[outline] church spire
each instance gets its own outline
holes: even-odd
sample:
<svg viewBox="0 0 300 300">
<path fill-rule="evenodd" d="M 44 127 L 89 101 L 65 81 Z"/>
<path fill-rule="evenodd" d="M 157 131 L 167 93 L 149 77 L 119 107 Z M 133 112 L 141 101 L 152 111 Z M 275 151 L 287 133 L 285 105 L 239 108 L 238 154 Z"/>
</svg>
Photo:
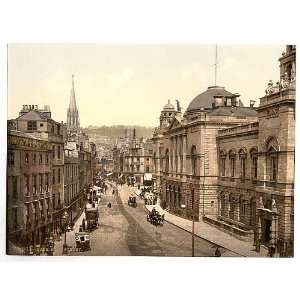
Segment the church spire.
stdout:
<svg viewBox="0 0 300 300">
<path fill-rule="evenodd" d="M 67 128 L 69 133 L 72 132 L 79 132 L 80 128 L 79 114 L 76 103 L 75 91 L 74 84 L 74 74 L 72 74 L 72 86 L 70 94 L 70 101 L 68 110 L 67 115 Z"/>
</svg>

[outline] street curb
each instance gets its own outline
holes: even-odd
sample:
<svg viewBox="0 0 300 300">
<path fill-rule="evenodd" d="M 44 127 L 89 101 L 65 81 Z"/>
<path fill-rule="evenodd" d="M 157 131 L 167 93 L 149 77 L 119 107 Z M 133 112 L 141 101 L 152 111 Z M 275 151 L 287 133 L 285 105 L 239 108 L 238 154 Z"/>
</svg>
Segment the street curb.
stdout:
<svg viewBox="0 0 300 300">
<path fill-rule="evenodd" d="M 245 257 L 249 257 L 247 256 L 242 254 L 227 248 L 216 243 L 201 236 L 195 233 L 194 234 L 195 236 L 212 244 L 216 246 L 227 250 L 240 256 Z M 174 223 L 170 221 L 165 219 L 165 223 L 166 222 L 173 225 L 174 226 L 183 230 L 190 234 L 192 234 L 192 232 Z M 147 208 L 145 204 L 146 211 L 147 210 L 149 212 L 148 208 Z"/>
</svg>

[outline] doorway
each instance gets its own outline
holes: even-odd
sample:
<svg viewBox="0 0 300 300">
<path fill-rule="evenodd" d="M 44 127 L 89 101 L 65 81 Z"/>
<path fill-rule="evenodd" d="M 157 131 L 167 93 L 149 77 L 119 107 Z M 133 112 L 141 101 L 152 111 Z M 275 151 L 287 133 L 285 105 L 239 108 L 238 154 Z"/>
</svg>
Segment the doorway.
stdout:
<svg viewBox="0 0 300 300">
<path fill-rule="evenodd" d="M 264 219 L 263 225 L 264 223 L 263 230 L 263 238 L 262 242 L 264 243 L 268 243 L 271 239 L 272 225 L 272 220 L 268 219 Z"/>
</svg>

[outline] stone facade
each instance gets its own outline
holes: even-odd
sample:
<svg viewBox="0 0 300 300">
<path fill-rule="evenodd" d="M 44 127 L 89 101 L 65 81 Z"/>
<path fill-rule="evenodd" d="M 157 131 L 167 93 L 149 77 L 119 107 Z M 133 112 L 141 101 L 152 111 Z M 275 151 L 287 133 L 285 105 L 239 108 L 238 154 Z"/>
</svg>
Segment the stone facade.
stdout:
<svg viewBox="0 0 300 300">
<path fill-rule="evenodd" d="M 129 184 L 134 184 L 134 183 L 143 185 L 144 183 L 145 176 L 148 176 L 147 179 L 152 178 L 153 166 L 153 146 L 151 140 L 145 140 L 142 138 L 138 139 L 135 135 L 135 129 L 132 138 L 128 138 L 126 143 L 123 140 L 122 145 L 116 145 L 113 151 L 113 174 L 116 179 L 121 179 Z"/>
<path fill-rule="evenodd" d="M 244 126 L 235 127 L 224 130 L 220 130 L 217 139 L 219 173 L 218 204 L 218 225 L 233 232 L 238 236 L 253 239 L 257 249 L 262 245 L 271 248 L 281 256 L 293 256 L 294 212 L 294 169 L 295 147 L 295 81 L 296 75 L 295 62 L 296 50 L 295 46 L 288 46 L 280 59 L 280 80 L 275 86 L 269 83 L 266 91 L 266 95 L 260 99 L 260 104 L 257 109 L 258 115 L 258 121 Z"/>
<path fill-rule="evenodd" d="M 257 115 L 253 107 L 244 107 L 238 95 L 227 91 L 222 87 L 215 86 L 209 87 L 207 91 L 199 95 L 192 101 L 183 116 L 179 103 L 177 101 L 177 111 L 173 106 L 173 112 L 174 116 L 169 124 L 160 122 L 160 126 L 155 131 L 152 139 L 154 144 L 154 175 L 157 182 L 157 190 L 160 194 L 161 203 L 163 207 L 169 207 L 170 211 L 183 217 L 199 219 L 200 215 L 217 216 L 217 200 L 218 178 L 217 152 L 216 137 L 220 129 L 249 123 L 257 120 Z M 162 111 L 161 116 L 165 115 L 165 106 Z"/>
<path fill-rule="evenodd" d="M 51 112 L 49 106 L 45 106 L 42 110 L 36 105 L 23 105 L 23 109 L 19 113 L 19 117 L 14 120 L 10 120 L 9 126 L 13 126 L 18 131 L 28 133 L 37 138 L 44 139 L 49 142 L 52 150 L 51 157 L 51 171 L 52 193 L 51 197 L 53 205 L 53 228 L 56 232 L 59 226 L 64 202 L 64 150 L 63 152 L 64 144 L 64 127 L 63 123 L 56 122 L 51 117 Z"/>
<path fill-rule="evenodd" d="M 51 144 L 46 140 L 37 138 L 29 134 L 13 130 L 8 130 L 7 173 L 7 227 L 8 239 L 21 246 L 29 247 L 31 245 L 40 245 L 44 243 L 46 238 L 52 230 L 53 222 L 53 204 L 51 196 L 52 192 L 51 169 L 52 161 Z"/>
</svg>

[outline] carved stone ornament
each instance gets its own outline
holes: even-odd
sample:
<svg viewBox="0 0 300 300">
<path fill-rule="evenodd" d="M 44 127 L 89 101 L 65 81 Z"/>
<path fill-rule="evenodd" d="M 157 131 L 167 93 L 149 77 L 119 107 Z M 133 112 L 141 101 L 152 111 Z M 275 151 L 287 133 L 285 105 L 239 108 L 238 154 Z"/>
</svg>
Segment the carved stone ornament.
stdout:
<svg viewBox="0 0 300 300">
<path fill-rule="evenodd" d="M 268 86 L 267 87 L 265 91 L 266 95 L 270 95 L 274 93 L 274 88 L 272 80 L 269 80 Z"/>
<path fill-rule="evenodd" d="M 289 78 L 287 73 L 286 71 L 283 77 L 282 77 L 280 85 L 281 87 L 281 89 L 285 89 L 289 87 L 290 85 L 290 83 Z"/>
<path fill-rule="evenodd" d="M 274 107 L 269 109 L 268 108 L 267 114 L 267 118 L 275 118 L 279 116 L 279 107 Z"/>
<path fill-rule="evenodd" d="M 272 210 L 273 212 L 277 212 L 276 200 L 273 198 L 272 199 Z"/>
<path fill-rule="evenodd" d="M 261 195 L 259 198 L 258 204 L 258 208 L 264 208 L 263 198 Z"/>
</svg>

